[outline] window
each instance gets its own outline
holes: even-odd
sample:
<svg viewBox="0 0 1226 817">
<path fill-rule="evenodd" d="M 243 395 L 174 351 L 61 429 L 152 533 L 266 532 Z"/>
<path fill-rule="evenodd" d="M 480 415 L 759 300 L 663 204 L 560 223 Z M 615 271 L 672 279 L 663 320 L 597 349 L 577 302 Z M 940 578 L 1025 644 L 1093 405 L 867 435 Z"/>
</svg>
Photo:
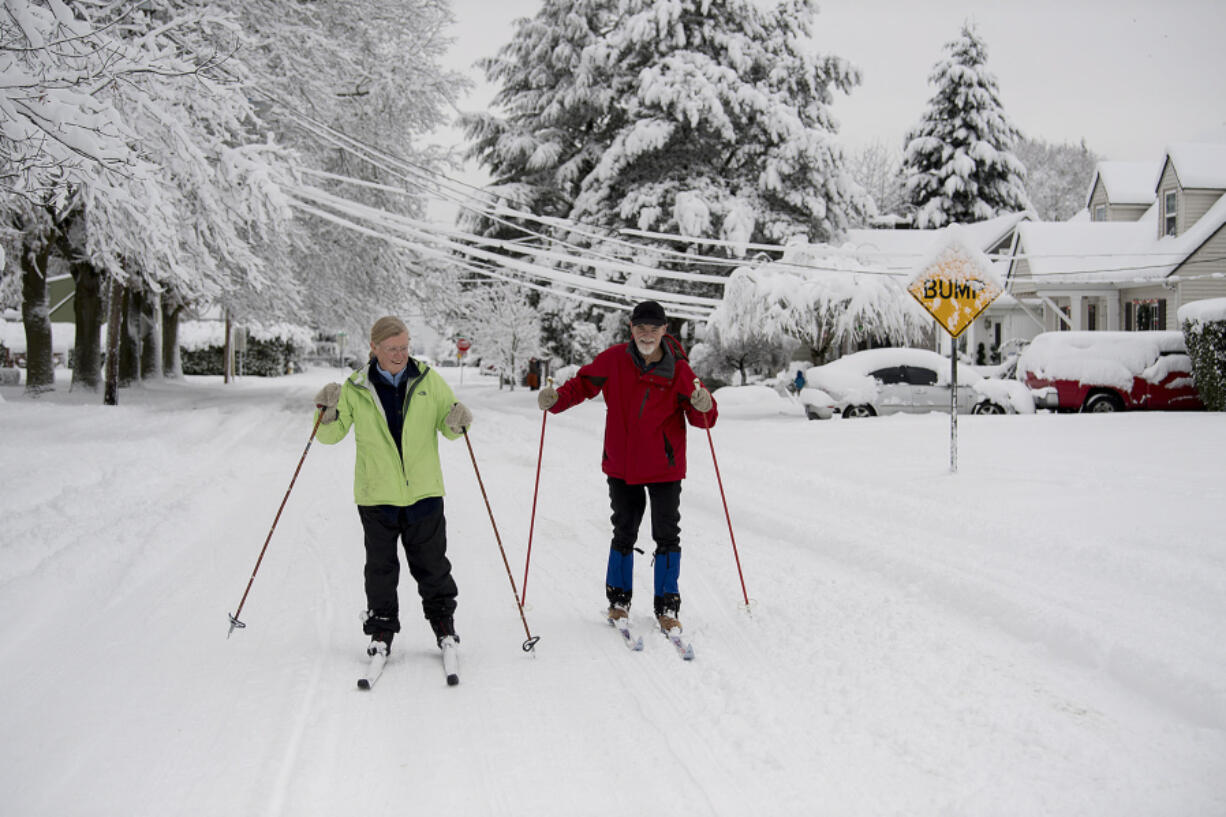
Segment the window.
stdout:
<svg viewBox="0 0 1226 817">
<path fill-rule="evenodd" d="M 1166 299 L 1145 299 L 1132 301 L 1127 304 L 1125 328 L 1129 330 L 1141 331 L 1164 330 L 1166 326 Z"/>
<path fill-rule="evenodd" d="M 903 366 L 904 382 L 911 385 L 922 386 L 932 386 L 936 384 L 938 379 L 938 374 L 933 370 L 926 367 L 914 366 Z"/>
<path fill-rule="evenodd" d="M 1107 220 L 1106 215 L 1106 205 L 1095 205 L 1093 213 L 1093 221 L 1098 222 L 1104 222 Z"/>
<path fill-rule="evenodd" d="M 905 376 L 903 367 L 899 366 L 894 366 L 881 369 L 871 372 L 870 375 L 879 381 L 884 385 L 897 385 L 905 382 Z"/>
<path fill-rule="evenodd" d="M 1164 193 L 1163 218 L 1163 235 L 1168 236 L 1175 236 L 1177 225 L 1177 190 L 1171 190 Z"/>
<path fill-rule="evenodd" d="M 1097 304 L 1092 302 L 1087 304 L 1086 317 L 1086 329 L 1092 331 L 1097 329 Z"/>
</svg>

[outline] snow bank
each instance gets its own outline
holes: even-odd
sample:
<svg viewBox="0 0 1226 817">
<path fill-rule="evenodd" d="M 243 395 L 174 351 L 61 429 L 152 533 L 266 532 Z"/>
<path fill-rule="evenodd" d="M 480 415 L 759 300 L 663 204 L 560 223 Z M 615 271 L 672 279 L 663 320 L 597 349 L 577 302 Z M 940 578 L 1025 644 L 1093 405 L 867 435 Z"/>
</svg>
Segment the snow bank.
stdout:
<svg viewBox="0 0 1226 817">
<path fill-rule="evenodd" d="M 803 415 L 803 407 L 792 399 L 782 396 L 773 389 L 762 385 L 749 385 L 747 386 L 728 386 L 717 389 L 713 392 L 721 416 L 745 417 L 782 415 Z"/>
<path fill-rule="evenodd" d="M 0 325 L 0 341 L 13 353 L 25 353 L 27 348 L 24 325 L 20 322 L 2 321 Z M 75 344 L 75 324 L 52 322 L 52 348 L 54 353 L 66 354 Z"/>
</svg>

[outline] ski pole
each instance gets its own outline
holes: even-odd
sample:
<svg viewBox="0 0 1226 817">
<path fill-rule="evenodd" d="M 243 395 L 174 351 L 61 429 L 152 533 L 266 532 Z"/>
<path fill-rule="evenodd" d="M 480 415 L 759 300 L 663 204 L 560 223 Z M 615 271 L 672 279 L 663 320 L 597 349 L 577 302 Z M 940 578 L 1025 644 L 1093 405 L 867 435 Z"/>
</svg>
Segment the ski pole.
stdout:
<svg viewBox="0 0 1226 817">
<path fill-rule="evenodd" d="M 528 538 L 524 577 L 520 600 L 521 608 L 526 602 L 526 590 L 528 581 L 534 529 L 535 514 L 536 510 L 544 442 L 546 421 L 549 411 L 543 411 L 537 464 L 533 500 L 530 519 L 530 528 Z M 547 385 L 552 387 L 553 379 L 547 378 Z"/>
<path fill-rule="evenodd" d="M 466 427 L 463 432 L 476 477 L 484 499 L 504 565 L 527 637 L 521 648 L 526 652 L 532 652 L 536 644 L 539 640 L 539 636 L 533 636 L 530 631 L 523 608 L 522 604 L 519 600 L 519 594 L 516 588 L 507 557 L 500 538 L 490 503 L 484 487 L 468 433 Z"/>
<path fill-rule="evenodd" d="M 708 425 L 706 432 L 711 452 L 715 472 L 728 527 L 735 560 L 742 590 L 746 611 L 748 612 L 750 603 L 746 588 L 736 543 L 721 476 L 710 430 Z M 701 381 L 696 377 L 693 382 L 696 389 L 701 387 Z"/>
<path fill-rule="evenodd" d="M 318 428 L 321 422 L 325 410 L 324 406 L 318 406 L 319 412 L 304 450 L 276 514 L 237 609 L 235 613 L 229 616 L 230 626 L 227 638 L 237 629 L 245 628 L 246 624 L 239 620 L 245 601 L 257 574 L 280 516 L 315 437 Z"/>
</svg>

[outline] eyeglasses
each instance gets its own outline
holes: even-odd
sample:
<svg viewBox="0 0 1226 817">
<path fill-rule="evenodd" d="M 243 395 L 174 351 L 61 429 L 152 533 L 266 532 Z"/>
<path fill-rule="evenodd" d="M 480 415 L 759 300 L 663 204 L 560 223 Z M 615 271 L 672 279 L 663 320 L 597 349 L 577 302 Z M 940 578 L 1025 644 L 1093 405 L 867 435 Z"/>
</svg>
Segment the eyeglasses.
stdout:
<svg viewBox="0 0 1226 817">
<path fill-rule="evenodd" d="M 384 353 L 392 355 L 407 355 L 409 351 L 409 346 L 403 346 L 391 347 L 381 346 L 380 348 Z"/>
</svg>

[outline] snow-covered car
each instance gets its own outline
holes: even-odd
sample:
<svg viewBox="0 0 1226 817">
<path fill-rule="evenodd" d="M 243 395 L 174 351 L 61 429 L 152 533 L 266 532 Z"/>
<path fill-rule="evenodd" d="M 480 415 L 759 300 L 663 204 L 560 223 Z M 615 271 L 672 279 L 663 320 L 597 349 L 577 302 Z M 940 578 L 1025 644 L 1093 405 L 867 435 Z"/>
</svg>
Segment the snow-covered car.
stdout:
<svg viewBox="0 0 1226 817">
<path fill-rule="evenodd" d="M 1067 331 L 1042 333 L 1033 340 L 1018 359 L 1018 376 L 1033 391 L 1036 406 L 1061 412 L 1112 412 L 1126 410 L 1198 410 L 1204 407 L 1192 380 L 1192 366 L 1181 331 Z"/>
<path fill-rule="evenodd" d="M 908 348 L 883 348 L 856 352 L 824 365 L 810 368 L 805 375 L 809 390 L 819 390 L 830 398 L 834 408 L 845 417 L 862 417 L 900 413 L 948 412 L 950 405 L 950 360 L 931 350 Z M 985 378 L 968 366 L 959 366 L 957 404 L 959 413 L 986 414 L 1014 413 L 1033 409 L 1033 402 L 1023 385 Z"/>
<path fill-rule="evenodd" d="M 811 420 L 821 420 L 830 419 L 837 409 L 837 401 L 830 395 L 821 389 L 809 387 L 805 387 L 799 391 L 799 399 L 804 408 L 806 417 Z"/>
</svg>

